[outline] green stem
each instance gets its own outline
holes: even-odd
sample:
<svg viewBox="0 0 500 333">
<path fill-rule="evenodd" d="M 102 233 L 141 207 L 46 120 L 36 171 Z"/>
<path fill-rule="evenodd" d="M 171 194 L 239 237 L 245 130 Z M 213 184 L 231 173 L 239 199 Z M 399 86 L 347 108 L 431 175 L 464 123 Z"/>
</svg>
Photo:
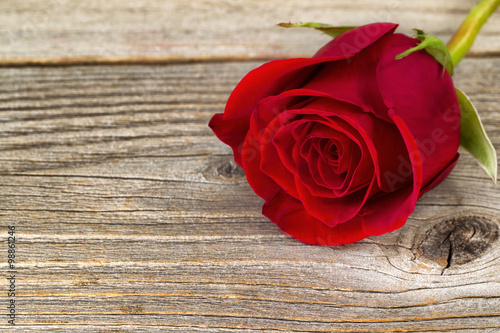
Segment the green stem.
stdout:
<svg viewBox="0 0 500 333">
<path fill-rule="evenodd" d="M 454 65 L 458 64 L 466 54 L 471 47 L 482 26 L 496 9 L 500 4 L 500 0 L 482 0 L 474 7 L 473 7 L 466 18 L 447 44 Z"/>
</svg>

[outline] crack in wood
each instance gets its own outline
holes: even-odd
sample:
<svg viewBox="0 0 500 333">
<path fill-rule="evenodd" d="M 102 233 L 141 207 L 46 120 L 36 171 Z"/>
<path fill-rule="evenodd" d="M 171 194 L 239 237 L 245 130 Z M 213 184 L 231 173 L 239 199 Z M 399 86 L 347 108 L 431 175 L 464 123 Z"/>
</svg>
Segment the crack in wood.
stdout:
<svg viewBox="0 0 500 333">
<path fill-rule="evenodd" d="M 449 250 L 447 259 L 447 263 L 445 267 L 443 269 L 441 273 L 441 275 L 444 275 L 445 271 L 449 268 L 451 267 L 453 259 L 453 242 L 451 242 L 450 238 L 455 228 L 453 228 L 447 236 L 443 244 L 445 243 L 449 243 Z"/>
</svg>

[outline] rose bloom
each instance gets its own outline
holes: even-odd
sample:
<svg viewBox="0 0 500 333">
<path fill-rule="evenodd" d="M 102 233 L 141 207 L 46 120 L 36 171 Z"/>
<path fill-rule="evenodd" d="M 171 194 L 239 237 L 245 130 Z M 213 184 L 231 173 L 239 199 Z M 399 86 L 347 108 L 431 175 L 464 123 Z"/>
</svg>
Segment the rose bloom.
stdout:
<svg viewBox="0 0 500 333">
<path fill-rule="evenodd" d="M 396 55 L 418 44 L 418 40 L 393 32 L 398 25 L 387 23 L 377 23 L 356 28 L 337 37 L 328 43 L 311 58 L 300 58 L 271 61 L 248 73 L 233 91 L 227 103 L 224 113 L 214 115 L 209 124 L 219 139 L 231 147 L 237 164 L 243 168 L 250 185 L 257 194 L 265 200 L 262 212 L 285 232 L 300 241 L 311 244 L 334 245 L 351 243 L 367 237 L 392 231 L 403 226 L 421 196 L 444 180 L 454 166 L 459 156 L 457 152 L 460 140 L 460 111 L 452 79 L 439 63 L 425 51 L 418 51 L 400 60 L 395 60 Z"/>
</svg>

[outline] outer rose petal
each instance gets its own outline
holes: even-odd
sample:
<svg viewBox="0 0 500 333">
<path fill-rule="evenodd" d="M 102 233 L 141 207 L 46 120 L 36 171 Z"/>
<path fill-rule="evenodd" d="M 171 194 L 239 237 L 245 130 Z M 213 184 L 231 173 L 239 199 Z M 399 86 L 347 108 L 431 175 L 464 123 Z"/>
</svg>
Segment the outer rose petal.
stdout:
<svg viewBox="0 0 500 333">
<path fill-rule="evenodd" d="M 411 47 L 413 43 L 407 36 L 396 34 L 391 36 L 393 47 L 385 52 L 380 61 L 377 73 L 380 90 L 386 104 L 408 127 L 409 131 L 415 139 L 423 161 L 423 185 L 427 184 L 446 168 L 455 157 L 460 143 L 460 129 L 454 124 L 454 120 L 460 117 L 460 111 L 452 79 L 446 71 L 443 76 L 442 68 L 437 61 L 424 51 L 414 53 L 400 60 L 393 60 L 397 54 Z"/>
<path fill-rule="evenodd" d="M 410 154 L 413 176 L 413 184 L 392 193 L 381 196 L 379 199 L 372 200 L 365 205 L 363 225 L 364 232 L 370 235 L 380 235 L 384 233 L 393 231 L 403 226 L 407 219 L 414 210 L 417 201 L 419 197 L 420 189 L 422 185 L 422 167 L 421 156 L 411 132 L 403 121 L 396 115 L 391 114 L 392 109 L 389 114 L 392 118 L 400 130 Z"/>
<path fill-rule="evenodd" d="M 352 243 L 360 240 L 369 236 L 363 232 L 362 223 L 362 217 L 358 216 L 347 222 L 343 223 L 331 228 L 313 217 L 306 212 L 302 204 L 296 199 L 281 191 L 271 200 L 266 203 L 263 207 L 262 213 L 272 221 L 277 224 L 281 230 L 298 240 L 308 244 L 323 245 L 327 245 L 331 246 Z"/>
<path fill-rule="evenodd" d="M 282 129 L 287 127 L 278 127 L 280 122 L 279 116 L 270 122 L 263 136 L 265 138 L 265 142 L 261 143 L 261 154 L 262 158 L 260 164 L 260 170 L 269 176 L 285 190 L 289 194 L 297 198 L 298 195 L 294 179 L 293 169 L 287 168 L 286 164 L 280 159 L 280 155 L 272 141 L 275 137 L 273 131 L 277 128 Z"/>
<path fill-rule="evenodd" d="M 443 181 L 451 172 L 455 166 L 457 162 L 460 155 L 457 153 L 454 160 L 434 179 L 428 184 L 425 187 L 421 189 L 420 193 L 420 197 L 425 193 L 433 189 Z"/>
<path fill-rule="evenodd" d="M 241 153 L 243 142 L 245 138 L 248 131 L 248 126 L 249 120 L 244 117 L 237 118 L 226 120 L 223 119 L 223 114 L 218 113 L 214 115 L 210 121 L 209 126 L 220 140 L 228 145 L 232 148 L 235 161 L 239 166 L 243 167 Z"/>
<path fill-rule="evenodd" d="M 368 24 L 346 32 L 331 41 L 321 48 L 314 56 L 314 58 L 327 57 L 335 56 L 334 57 L 342 56 L 346 57 L 351 56 L 370 46 L 385 35 L 394 32 L 398 25 L 391 23 L 375 23 L 371 24 Z"/>
<path fill-rule="evenodd" d="M 328 94 L 331 98 L 353 104 L 359 107 L 366 112 L 371 112 L 381 119 L 388 120 L 385 104 L 377 88 L 376 73 L 377 65 L 386 47 L 386 41 L 392 35 L 385 35 L 374 43 L 355 56 L 344 61 L 329 62 L 325 64 L 315 77 L 306 84 L 304 88 Z"/>
<path fill-rule="evenodd" d="M 376 183 L 375 179 L 364 189 L 339 198 L 333 199 L 321 197 L 313 196 L 303 184 L 299 178 L 296 178 L 296 182 L 298 191 L 305 210 L 311 215 L 331 227 L 345 223 L 349 220 L 353 219 L 360 211 L 368 198 L 369 198 L 377 188 L 373 185 Z"/>
<path fill-rule="evenodd" d="M 245 174 L 249 184 L 257 195 L 258 195 L 266 201 L 274 197 L 281 189 L 271 178 L 262 172 L 260 168 L 261 158 L 260 146 L 252 131 L 249 131 L 243 145 L 242 153 L 243 161 L 243 169 L 245 170 Z"/>
</svg>

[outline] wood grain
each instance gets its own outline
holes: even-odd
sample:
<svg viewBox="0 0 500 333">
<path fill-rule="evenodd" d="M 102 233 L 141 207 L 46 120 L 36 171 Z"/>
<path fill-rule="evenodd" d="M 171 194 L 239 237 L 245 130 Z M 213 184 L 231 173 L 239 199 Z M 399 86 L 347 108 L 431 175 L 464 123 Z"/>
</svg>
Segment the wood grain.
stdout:
<svg viewBox="0 0 500 333">
<path fill-rule="evenodd" d="M 121 0 L 96 1 L 60 0 L 37 1 L 33 0 L 4 0 L 0 5 L 0 63 L 7 64 L 44 63 L 58 64 L 65 63 L 94 62 L 167 61 L 193 59 L 269 58 L 311 55 L 330 38 L 309 30 L 277 28 L 276 24 L 282 22 L 301 22 L 314 21 L 342 25 L 357 25 L 383 21 L 401 23 L 400 32 L 411 34 L 413 28 L 421 28 L 447 41 L 476 0 L 446 1 L 424 0 L 416 2 L 404 0 L 357 0 L 353 1 L 335 0 L 317 0 L 312 3 L 300 0 L 269 1 L 265 0 L 145 0 L 141 1 Z M 497 54 L 500 49 L 500 14 L 494 14 L 482 31 L 471 52 L 475 55 Z"/>
<path fill-rule="evenodd" d="M 250 189 L 240 168 L 233 163 L 230 149 L 218 141 L 206 125 L 213 114 L 222 111 L 228 95 L 241 77 L 262 62 L 236 62 L 158 65 L 0 68 L 0 217 L 3 226 L 15 225 L 18 239 L 17 332 L 57 331 L 141 332 L 497 332 L 500 328 L 500 246 L 494 235 L 500 223 L 500 191 L 464 152 L 456 168 L 443 184 L 423 197 L 407 224 L 398 231 L 347 246 L 333 247 L 306 246 L 290 238 L 260 214 L 262 202 Z M 500 101 L 500 59 L 494 58 L 465 60 L 455 73 L 455 82 L 475 101 L 495 146 L 500 147 L 499 105 Z M 477 251 L 472 257 L 460 258 L 460 244 L 474 244 Z M 0 332 L 13 332 L 4 319 L 0 321 Z M 4 226 L 0 244 L 5 250 L 7 231 Z"/>
</svg>

